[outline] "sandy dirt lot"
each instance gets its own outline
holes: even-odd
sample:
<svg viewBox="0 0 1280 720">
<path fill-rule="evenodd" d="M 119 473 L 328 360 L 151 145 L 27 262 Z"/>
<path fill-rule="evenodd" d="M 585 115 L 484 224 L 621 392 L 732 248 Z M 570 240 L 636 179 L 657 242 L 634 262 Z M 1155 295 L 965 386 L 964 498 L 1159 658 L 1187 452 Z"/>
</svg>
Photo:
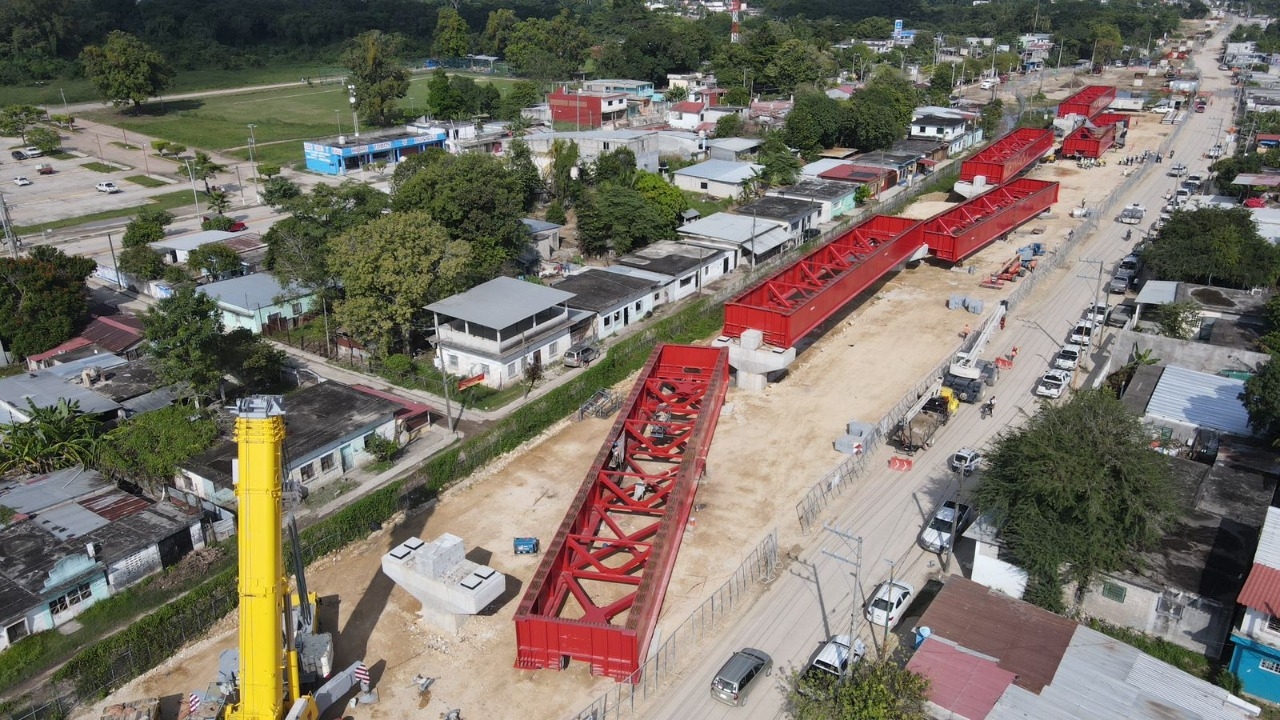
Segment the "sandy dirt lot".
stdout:
<svg viewBox="0 0 1280 720">
<path fill-rule="evenodd" d="M 458 707 L 467 718 L 560 718 L 573 714 L 614 684 L 591 676 L 585 664 L 575 662 L 564 672 L 514 670 L 514 612 L 539 558 L 511 554 L 511 537 L 533 534 L 549 541 L 601 444 L 611 420 L 562 423 L 445 495 L 431 510 L 405 519 L 314 565 L 309 572 L 310 585 L 326 599 L 321 618 L 337 631 L 338 666 L 362 657 L 371 668 L 382 702 L 329 715 L 365 720 L 431 718 Z M 977 253 L 959 270 L 923 264 L 892 277 L 870 291 L 851 311 L 830 321 L 820 339 L 803 350 L 785 381 L 756 394 L 731 390 L 709 455 L 709 476 L 698 491 L 698 526 L 686 534 L 662 611 L 659 634 L 675 627 L 732 573 L 749 551 L 776 527 L 784 550 L 801 542 L 793 506 L 812 484 L 843 459 L 831 446 L 850 418 L 877 422 L 921 376 L 948 355 L 966 324 L 978 327 L 981 317 L 944 307 L 949 295 L 960 293 L 995 303 L 1014 288 L 980 289 L 978 279 L 998 269 L 1030 236 L 1030 227 L 1045 228 L 1035 239 L 1054 249 L 1080 221 L 1068 217 L 1071 206 L 1096 201 L 1123 178 L 1113 159 L 1108 166 L 1083 171 L 1071 163 L 1043 166 L 1031 176 L 1061 182 L 1060 200 L 1049 218 L 1036 219 L 1022 231 Z M 417 620 L 417 603 L 379 572 L 383 552 L 410 535 L 432 540 L 445 531 L 463 537 L 471 558 L 509 575 L 509 590 L 491 615 L 471 619 L 457 637 L 437 632 Z M 181 695 L 204 688 L 214 677 L 219 652 L 234 645 L 234 618 L 229 618 L 204 642 L 178 651 L 171 661 L 113 694 L 111 702 L 160 695 L 172 719 Z M 1124 154 L 1154 148 L 1170 130 L 1153 116 L 1139 116 Z M 909 217 L 927 217 L 953 204 L 936 193 L 909 207 Z M 417 674 L 438 678 L 429 695 L 420 696 L 411 679 Z M 1007 352 L 998 336 L 987 354 Z M 96 719 L 100 705 L 77 716 Z"/>
</svg>

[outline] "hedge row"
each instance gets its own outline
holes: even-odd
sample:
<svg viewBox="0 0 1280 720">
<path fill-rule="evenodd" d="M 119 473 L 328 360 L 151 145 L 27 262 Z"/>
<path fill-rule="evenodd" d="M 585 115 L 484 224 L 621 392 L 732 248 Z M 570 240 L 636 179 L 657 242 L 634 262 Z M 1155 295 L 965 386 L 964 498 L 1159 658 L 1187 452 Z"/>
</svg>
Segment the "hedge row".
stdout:
<svg viewBox="0 0 1280 720">
<path fill-rule="evenodd" d="M 308 556 L 314 558 L 342 548 L 366 536 L 401 510 L 419 506 L 442 490 L 497 457 L 516 448 L 579 409 L 600 388 L 611 387 L 643 367 L 657 343 L 691 343 L 715 334 L 723 324 L 723 305 L 702 298 L 610 347 L 606 356 L 568 382 L 508 414 L 485 431 L 435 455 L 410 476 L 377 489 L 300 533 Z M 78 694 L 85 699 L 97 697 L 159 664 L 183 643 L 206 630 L 236 605 L 236 577 L 234 568 L 209 579 L 178 600 L 137 621 L 119 633 L 78 652 L 56 675 L 56 679 L 73 681 Z"/>
</svg>

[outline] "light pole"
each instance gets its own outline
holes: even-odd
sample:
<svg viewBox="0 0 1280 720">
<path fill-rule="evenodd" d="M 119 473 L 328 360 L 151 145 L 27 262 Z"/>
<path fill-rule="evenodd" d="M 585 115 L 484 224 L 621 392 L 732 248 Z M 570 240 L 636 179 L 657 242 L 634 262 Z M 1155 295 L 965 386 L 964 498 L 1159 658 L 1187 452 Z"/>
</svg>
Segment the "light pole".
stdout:
<svg viewBox="0 0 1280 720">
<path fill-rule="evenodd" d="M 341 110 L 334 109 L 335 116 L 337 123 L 338 132 L 338 136 L 341 137 L 342 132 L 341 127 Z"/>
<path fill-rule="evenodd" d="M 257 172 L 254 155 L 254 151 L 256 143 L 256 139 L 254 132 L 256 125 L 252 124 L 247 124 L 250 134 L 248 141 L 252 176 L 255 187 L 255 202 L 261 202 L 258 186 Z"/>
<path fill-rule="evenodd" d="M 70 115 L 69 111 L 69 107 L 67 101 L 65 97 L 65 93 L 61 87 L 60 89 L 60 93 L 64 106 L 64 113 L 69 116 Z"/>
<path fill-rule="evenodd" d="M 183 161 L 188 171 L 193 194 L 193 201 L 195 208 L 195 213 L 198 217 L 201 211 L 198 201 L 198 196 L 195 181 L 194 172 L 189 159 L 184 158 Z"/>
<path fill-rule="evenodd" d="M 350 83 L 347 87 L 349 94 L 349 102 L 351 107 L 353 119 L 353 135 L 358 138 L 359 134 L 358 118 L 356 104 L 356 86 Z"/>
</svg>

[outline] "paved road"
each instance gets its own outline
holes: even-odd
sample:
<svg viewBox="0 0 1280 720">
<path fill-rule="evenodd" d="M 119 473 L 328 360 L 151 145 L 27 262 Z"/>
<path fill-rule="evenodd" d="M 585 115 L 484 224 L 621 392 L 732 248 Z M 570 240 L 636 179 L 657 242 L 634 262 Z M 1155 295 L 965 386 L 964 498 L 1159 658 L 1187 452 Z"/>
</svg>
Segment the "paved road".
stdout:
<svg viewBox="0 0 1280 720">
<path fill-rule="evenodd" d="M 906 473 L 887 470 L 887 450 L 870 460 L 872 470 L 822 515 L 829 525 L 862 539 L 862 593 L 868 594 L 892 573 L 920 588 L 939 571 L 939 558 L 916 547 L 918 529 L 941 501 L 955 492 L 958 478 L 943 466 L 951 449 L 967 445 L 982 448 L 1001 428 L 1024 421 L 1038 406 L 1031 388 L 1085 307 L 1093 300 L 1097 284 L 1098 266 L 1083 259 L 1105 259 L 1107 273 L 1132 245 L 1121 240 L 1125 227 L 1107 216 L 1092 237 L 1083 240 L 1068 262 L 1038 290 L 1038 303 L 1023 303 L 994 342 L 995 348 L 1018 346 L 1021 350 L 1016 367 L 1003 373 L 996 389 L 1001 401 L 993 420 L 981 420 L 977 408 L 966 405 L 941 433 L 936 449 L 917 455 L 914 469 Z M 662 700 L 650 707 L 644 717 L 749 718 L 759 720 L 783 716 L 780 680 L 790 668 L 805 666 L 827 635 L 846 632 L 854 616 L 856 632 L 874 648 L 867 623 L 861 618 L 862 594 L 857 593 L 850 566 L 822 551 L 845 557 L 855 556 L 851 544 L 830 532 L 816 530 L 805 548 L 746 615 L 728 630 L 702 644 L 697 660 L 662 691 Z M 1201 67 L 1207 67 L 1205 86 L 1216 99 L 1206 114 L 1190 114 L 1175 142 L 1177 159 L 1189 165 L 1191 173 L 1207 174 L 1208 161 L 1201 156 L 1230 124 L 1231 87 L 1208 53 L 1216 50 L 1220 37 L 1215 37 L 1201 54 Z M 716 669 L 734 651 L 747 645 L 770 652 L 776 665 L 773 677 L 752 693 L 747 708 L 728 708 L 709 698 L 709 682 Z M 1117 212 L 1123 203 L 1138 202 L 1149 208 L 1149 223 L 1163 204 L 1162 194 L 1175 183 L 1166 173 L 1171 163 L 1142 165 L 1146 178 L 1114 206 Z M 908 616 L 900 627 L 911 628 L 915 619 Z M 1143 122 L 1158 122 L 1157 115 L 1147 114 Z M 965 483 L 965 493 L 973 486 L 976 476 Z"/>
</svg>

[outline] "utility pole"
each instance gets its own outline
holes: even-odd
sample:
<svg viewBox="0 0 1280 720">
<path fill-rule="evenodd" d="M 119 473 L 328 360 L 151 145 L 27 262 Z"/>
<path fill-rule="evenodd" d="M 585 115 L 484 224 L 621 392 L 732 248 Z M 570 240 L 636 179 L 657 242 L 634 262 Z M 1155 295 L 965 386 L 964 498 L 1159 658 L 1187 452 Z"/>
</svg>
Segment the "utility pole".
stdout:
<svg viewBox="0 0 1280 720">
<path fill-rule="evenodd" d="M 115 277 L 118 287 L 122 290 L 126 289 L 120 278 L 120 271 L 116 257 L 112 235 L 111 233 L 107 233 L 108 243 L 112 260 L 113 268 L 115 272 Z"/>
<path fill-rule="evenodd" d="M 261 202 L 260 193 L 258 187 L 256 164 L 254 157 L 254 152 L 256 144 L 256 139 L 254 132 L 256 125 L 252 124 L 247 125 L 250 133 L 249 142 L 249 149 L 252 177 L 255 188 L 255 202 Z"/>
<path fill-rule="evenodd" d="M 1089 264 L 1097 264 L 1098 268 L 1097 281 L 1095 289 L 1094 306 L 1101 304 L 1101 292 L 1105 260 L 1097 259 L 1082 258 L 1079 262 Z M 1101 333 L 1101 327 L 1096 327 L 1090 334 L 1090 339 L 1089 348 L 1092 353 L 1100 343 Z"/>
<path fill-rule="evenodd" d="M 198 217 L 201 213 L 198 199 L 198 195 L 196 187 L 193 169 L 191 165 L 190 159 L 184 159 L 183 161 L 188 171 L 193 194 L 193 201 L 195 208 L 195 213 Z"/>
<path fill-rule="evenodd" d="M 849 656 L 841 674 L 841 682 L 852 681 L 853 660 L 852 656 L 854 647 L 857 640 L 854 634 L 854 630 L 858 614 L 858 602 L 862 595 L 860 580 L 863 541 L 862 537 L 841 531 L 824 524 L 824 529 L 845 541 L 854 552 L 854 556 L 849 558 L 825 550 L 821 551 L 829 557 L 853 566 L 854 581 L 853 596 L 851 600 L 849 627 Z"/>
<path fill-rule="evenodd" d="M 9 208 L 2 192 L 0 192 L 0 218 L 3 222 L 3 230 L 5 238 L 10 248 L 11 254 L 14 259 L 18 259 L 18 252 L 19 240 L 13 230 L 12 223 L 9 212 Z"/>
<path fill-rule="evenodd" d="M 886 621 L 884 626 L 883 643 L 880 649 L 880 656 L 883 660 L 887 655 L 888 649 L 888 638 L 890 631 L 889 615 L 886 613 Z M 889 586 L 888 584 L 889 592 L 892 593 L 895 586 L 894 582 L 895 578 L 894 574 L 896 569 L 896 565 L 895 561 L 888 559 L 883 559 L 890 567 Z"/>
<path fill-rule="evenodd" d="M 352 111 L 353 121 L 354 137 L 358 138 L 359 134 L 358 117 L 356 103 L 356 87 L 353 83 L 346 86 L 349 93 L 349 101 Z"/>
</svg>

